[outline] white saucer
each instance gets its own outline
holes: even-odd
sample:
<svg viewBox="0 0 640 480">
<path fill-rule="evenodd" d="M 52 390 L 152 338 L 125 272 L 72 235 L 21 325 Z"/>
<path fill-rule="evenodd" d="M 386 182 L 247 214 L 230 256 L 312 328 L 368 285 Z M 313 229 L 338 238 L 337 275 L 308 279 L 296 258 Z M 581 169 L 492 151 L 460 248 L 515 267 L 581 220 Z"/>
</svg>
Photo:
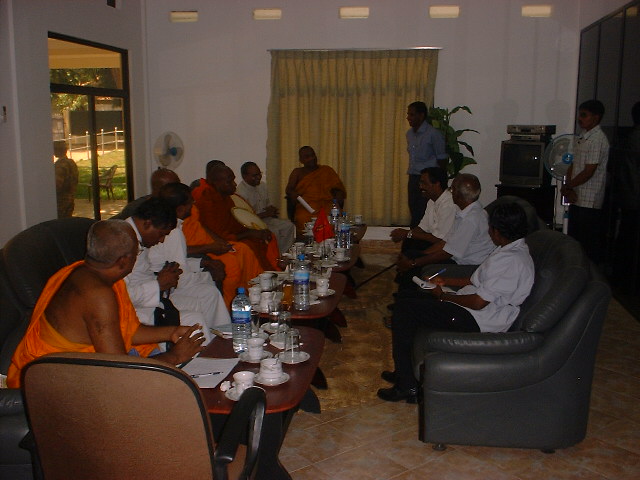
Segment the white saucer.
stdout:
<svg viewBox="0 0 640 480">
<path fill-rule="evenodd" d="M 290 377 L 287 373 L 283 372 L 281 377 L 276 379 L 265 379 L 261 377 L 260 373 L 256 374 L 254 378 L 255 383 L 258 383 L 267 386 L 276 386 L 284 383 L 288 381 Z"/>
<path fill-rule="evenodd" d="M 322 295 L 318 293 L 317 289 L 314 289 L 310 291 L 310 294 L 313 295 L 317 296 L 318 298 L 322 298 L 334 295 L 335 294 L 335 290 L 331 289 L 328 289 L 326 294 Z"/>
<path fill-rule="evenodd" d="M 241 361 L 249 363 L 259 363 L 262 359 L 274 357 L 272 353 L 267 351 L 263 351 L 262 357 L 258 359 L 253 358 L 249 356 L 249 352 L 244 352 L 240 353 L 239 358 Z"/>
<path fill-rule="evenodd" d="M 242 393 L 238 393 L 238 392 L 235 387 L 233 387 L 228 390 L 224 392 L 226 398 L 227 398 L 233 401 L 238 401 Z"/>
<path fill-rule="evenodd" d="M 296 364 L 301 363 L 307 361 L 310 357 L 309 353 L 302 351 L 298 351 L 294 357 L 291 352 L 281 352 L 277 354 L 277 358 L 279 358 L 282 363 L 289 364 Z"/>
<path fill-rule="evenodd" d="M 278 325 L 277 323 L 272 322 L 268 322 L 261 325 L 260 329 L 267 333 L 272 334 L 276 333 Z"/>
<path fill-rule="evenodd" d="M 279 349 L 284 349 L 284 341 L 279 341 L 280 339 L 285 340 L 281 337 L 279 340 L 277 334 L 274 334 L 269 337 L 271 345 Z"/>
</svg>

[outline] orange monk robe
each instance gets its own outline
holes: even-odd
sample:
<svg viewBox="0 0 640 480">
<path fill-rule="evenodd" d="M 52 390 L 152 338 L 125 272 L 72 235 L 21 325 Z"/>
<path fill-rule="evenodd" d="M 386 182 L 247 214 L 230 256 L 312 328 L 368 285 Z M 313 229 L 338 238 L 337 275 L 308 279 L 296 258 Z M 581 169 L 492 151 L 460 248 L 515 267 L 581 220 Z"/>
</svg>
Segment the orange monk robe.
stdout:
<svg viewBox="0 0 640 480">
<path fill-rule="evenodd" d="M 237 288 L 243 286 L 246 290 L 249 280 L 254 278 L 264 270 L 261 267 L 260 263 L 252 251 L 247 245 L 239 242 L 230 242 L 236 252 L 231 251 L 221 255 L 208 254 L 209 257 L 221 261 L 225 267 L 225 277 L 223 281 L 223 298 L 228 309 L 230 309 L 231 303 L 236 294 Z M 183 234 L 185 235 L 187 246 L 197 246 L 210 244 L 215 241 L 204 228 L 200 222 L 200 212 L 194 204 L 191 211 L 191 215 L 184 220 L 182 228 Z"/>
<path fill-rule="evenodd" d="M 46 354 L 58 352 L 95 352 L 94 345 L 77 343 L 68 340 L 55 330 L 45 318 L 45 311 L 51 300 L 63 283 L 76 268 L 84 264 L 84 261 L 78 261 L 61 269 L 49 279 L 38 300 L 32 314 L 30 324 L 22 340 L 14 353 L 8 372 L 7 384 L 11 388 L 18 388 L 20 384 L 20 371 L 30 362 Z M 120 280 L 112 286 L 118 303 L 121 333 L 127 352 L 134 348 L 145 357 L 158 348 L 158 344 L 146 344 L 133 347 L 132 339 L 140 324 L 134 308 L 130 300 L 124 281 Z"/>
<path fill-rule="evenodd" d="M 323 207 L 327 213 L 331 210 L 333 197 L 331 190 L 342 190 L 346 199 L 346 189 L 343 183 L 337 174 L 331 167 L 324 165 L 320 165 L 317 169 L 303 177 L 294 188 L 317 213 Z M 296 226 L 299 232 L 305 231 L 305 223 L 310 221 L 312 214 L 307 211 L 300 203 L 296 201 L 295 216 L 295 220 Z"/>
<path fill-rule="evenodd" d="M 238 240 L 237 235 L 247 229 L 235 219 L 232 213 L 232 208 L 236 206 L 230 196 L 223 196 L 216 189 L 209 185 L 201 183 L 200 187 L 194 189 L 194 197 L 200 213 L 200 221 L 205 227 L 226 240 L 241 242 L 249 246 L 259 261 L 263 270 L 280 270 L 277 266 L 277 259 L 280 254 L 275 236 L 267 243 L 259 239 L 249 238 Z"/>
</svg>

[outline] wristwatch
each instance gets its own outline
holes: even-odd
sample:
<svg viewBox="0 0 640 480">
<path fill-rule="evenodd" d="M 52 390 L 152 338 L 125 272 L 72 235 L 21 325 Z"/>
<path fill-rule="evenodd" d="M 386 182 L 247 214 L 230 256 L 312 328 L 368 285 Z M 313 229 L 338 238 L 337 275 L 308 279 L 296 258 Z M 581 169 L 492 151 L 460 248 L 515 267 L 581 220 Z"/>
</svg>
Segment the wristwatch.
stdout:
<svg viewBox="0 0 640 480">
<path fill-rule="evenodd" d="M 411 239 L 412 237 L 412 232 L 413 234 L 412 230 L 408 230 L 410 231 L 408 232 L 406 238 Z"/>
</svg>

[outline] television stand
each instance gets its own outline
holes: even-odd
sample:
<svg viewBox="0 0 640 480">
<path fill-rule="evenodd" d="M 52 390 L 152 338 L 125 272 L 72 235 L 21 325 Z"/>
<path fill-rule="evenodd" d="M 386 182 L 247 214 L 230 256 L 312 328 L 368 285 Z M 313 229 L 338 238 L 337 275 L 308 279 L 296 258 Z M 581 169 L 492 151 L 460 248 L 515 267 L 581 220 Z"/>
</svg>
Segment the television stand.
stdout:
<svg viewBox="0 0 640 480">
<path fill-rule="evenodd" d="M 517 196 L 529 202 L 535 209 L 538 215 L 546 224 L 550 226 L 554 224 L 554 206 L 556 185 L 546 185 L 537 187 L 497 184 L 497 197 L 509 195 Z"/>
</svg>

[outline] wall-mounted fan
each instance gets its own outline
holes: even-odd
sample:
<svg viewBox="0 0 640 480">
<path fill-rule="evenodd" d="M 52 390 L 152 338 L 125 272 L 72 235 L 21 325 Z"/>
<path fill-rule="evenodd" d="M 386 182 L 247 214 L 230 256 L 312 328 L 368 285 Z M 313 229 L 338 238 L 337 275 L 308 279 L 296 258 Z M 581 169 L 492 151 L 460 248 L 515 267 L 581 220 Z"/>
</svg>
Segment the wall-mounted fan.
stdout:
<svg viewBox="0 0 640 480">
<path fill-rule="evenodd" d="M 173 132 L 169 131 L 160 135 L 155 142 L 153 151 L 154 157 L 159 166 L 163 168 L 167 168 L 173 170 L 181 163 L 184 152 L 184 144 L 178 135 Z"/>
<path fill-rule="evenodd" d="M 567 172 L 573 161 L 573 156 L 574 148 L 579 137 L 573 134 L 566 134 L 555 137 L 546 148 L 543 157 L 543 162 L 546 169 L 552 177 L 556 179 L 559 190 L 565 181 Z M 568 224 L 568 203 L 563 196 L 562 203 L 564 208 L 563 221 L 563 233 L 567 234 Z"/>
</svg>

